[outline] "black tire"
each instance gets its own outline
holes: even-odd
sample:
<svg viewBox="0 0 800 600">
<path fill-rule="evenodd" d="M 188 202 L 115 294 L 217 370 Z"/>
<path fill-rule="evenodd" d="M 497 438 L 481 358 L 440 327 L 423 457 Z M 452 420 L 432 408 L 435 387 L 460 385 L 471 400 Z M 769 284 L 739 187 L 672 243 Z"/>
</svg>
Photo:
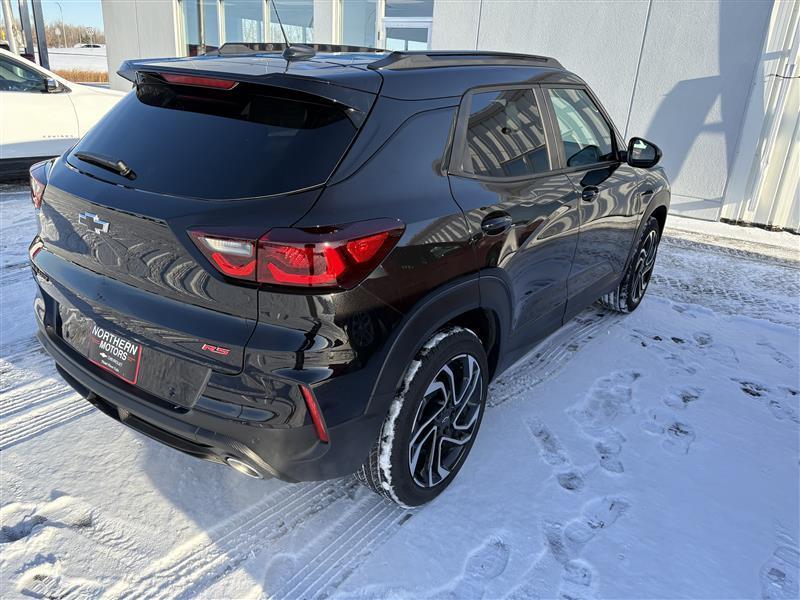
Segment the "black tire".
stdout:
<svg viewBox="0 0 800 600">
<path fill-rule="evenodd" d="M 630 313 L 638 307 L 642 300 L 649 284 L 653 272 L 661 235 L 659 221 L 654 217 L 650 217 L 647 222 L 638 242 L 636 251 L 626 272 L 620 284 L 617 289 L 603 296 L 600 301 L 603 306 L 612 310 L 623 313 Z"/>
<path fill-rule="evenodd" d="M 356 474 L 360 481 L 375 492 L 402 506 L 409 507 L 422 505 L 434 499 L 451 483 L 464 463 L 477 435 L 485 408 L 488 384 L 488 365 L 484 349 L 479 339 L 472 331 L 459 327 L 451 327 L 436 334 L 426 343 L 409 366 L 370 455 Z M 450 401 L 461 398 L 458 403 Z"/>
</svg>

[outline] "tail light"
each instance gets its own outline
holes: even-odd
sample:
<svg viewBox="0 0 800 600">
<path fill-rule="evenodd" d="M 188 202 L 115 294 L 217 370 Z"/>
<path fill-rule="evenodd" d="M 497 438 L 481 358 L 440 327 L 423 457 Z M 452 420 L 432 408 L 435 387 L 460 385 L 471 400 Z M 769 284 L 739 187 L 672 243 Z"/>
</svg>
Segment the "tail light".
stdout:
<svg viewBox="0 0 800 600">
<path fill-rule="evenodd" d="M 47 182 L 50 161 L 44 161 L 35 164 L 29 168 L 29 173 L 32 204 L 38 210 L 41 206 Z"/>
<path fill-rule="evenodd" d="M 274 228 L 257 239 L 219 234 L 212 231 L 194 229 L 189 231 L 190 236 L 201 251 L 220 272 L 232 278 L 281 286 L 332 290 L 352 288 L 369 275 L 391 251 L 404 231 L 404 226 L 398 220 L 378 219 L 339 226 L 302 229 L 292 228 Z"/>
<path fill-rule="evenodd" d="M 224 90 L 231 90 L 238 85 L 238 81 L 209 77 L 171 73 L 159 73 L 166 82 L 179 85 L 210 88 Z"/>
</svg>

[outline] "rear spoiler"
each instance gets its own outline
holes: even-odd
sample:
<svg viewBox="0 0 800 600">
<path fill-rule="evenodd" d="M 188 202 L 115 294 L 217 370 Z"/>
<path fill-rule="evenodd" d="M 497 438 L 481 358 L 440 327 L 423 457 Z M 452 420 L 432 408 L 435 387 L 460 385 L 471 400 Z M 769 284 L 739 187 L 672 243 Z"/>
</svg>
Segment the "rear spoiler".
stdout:
<svg viewBox="0 0 800 600">
<path fill-rule="evenodd" d="M 237 73 L 203 67 L 204 59 L 190 60 L 183 58 L 132 59 L 124 61 L 117 72 L 120 76 L 137 86 L 139 73 L 188 75 L 264 85 L 303 92 L 343 105 L 349 109 L 349 115 L 356 125 L 360 126 L 372 106 L 380 86 L 380 81 L 374 91 L 365 89 L 362 81 L 360 88 L 345 86 L 349 82 L 345 77 L 336 81 L 289 73 L 285 69 L 272 72 L 248 73 Z M 354 70 L 353 75 L 363 78 L 363 73 Z M 209 65 L 217 61 L 212 58 Z"/>
</svg>

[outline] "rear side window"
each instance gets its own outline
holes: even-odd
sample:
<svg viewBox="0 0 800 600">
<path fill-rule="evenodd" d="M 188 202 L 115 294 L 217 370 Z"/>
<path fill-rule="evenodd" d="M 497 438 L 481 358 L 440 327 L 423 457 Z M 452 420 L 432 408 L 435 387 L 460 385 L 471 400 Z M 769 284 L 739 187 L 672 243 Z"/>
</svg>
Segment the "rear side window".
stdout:
<svg viewBox="0 0 800 600">
<path fill-rule="evenodd" d="M 610 126 L 585 90 L 575 89 L 548 89 L 564 148 L 567 167 L 584 166 L 615 159 Z"/>
<path fill-rule="evenodd" d="M 343 108 L 316 96 L 241 82 L 230 91 L 167 84 L 154 75 L 144 76 L 134 92 L 126 96 L 74 149 L 70 162 L 98 177 L 153 192 L 207 199 L 230 199 L 263 196 L 289 192 L 325 183 L 355 135 L 356 129 Z M 79 151 L 123 161 L 137 175 L 132 181 L 82 161 L 73 155 Z"/>
<path fill-rule="evenodd" d="M 463 169 L 477 176 L 504 178 L 521 177 L 545 172 L 550 169 L 546 146 L 544 129 L 534 93 L 532 89 L 509 89 L 472 94 L 466 136 L 466 145 Z"/>
</svg>

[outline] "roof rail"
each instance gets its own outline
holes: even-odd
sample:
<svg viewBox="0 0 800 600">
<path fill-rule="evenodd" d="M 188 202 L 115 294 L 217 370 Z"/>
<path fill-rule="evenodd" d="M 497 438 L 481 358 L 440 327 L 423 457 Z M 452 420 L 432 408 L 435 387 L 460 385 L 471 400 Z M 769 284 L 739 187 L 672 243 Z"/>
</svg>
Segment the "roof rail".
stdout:
<svg viewBox="0 0 800 600">
<path fill-rule="evenodd" d="M 508 66 L 543 66 L 562 69 L 563 67 L 556 59 L 543 56 L 500 52 L 476 51 L 394 51 L 386 58 L 371 63 L 368 68 L 375 69 L 400 70 L 409 69 L 466 66 L 483 66 L 487 65 Z"/>
<path fill-rule="evenodd" d="M 217 55 L 222 56 L 226 55 L 239 54 L 268 53 L 281 53 L 287 48 L 287 44 L 275 42 L 226 42 L 217 50 L 211 51 L 205 54 L 210 56 Z M 311 48 L 318 52 L 381 53 L 388 52 L 385 50 L 369 47 L 331 44 L 302 44 L 305 47 Z M 301 44 L 291 44 L 294 46 L 300 46 Z"/>
</svg>

